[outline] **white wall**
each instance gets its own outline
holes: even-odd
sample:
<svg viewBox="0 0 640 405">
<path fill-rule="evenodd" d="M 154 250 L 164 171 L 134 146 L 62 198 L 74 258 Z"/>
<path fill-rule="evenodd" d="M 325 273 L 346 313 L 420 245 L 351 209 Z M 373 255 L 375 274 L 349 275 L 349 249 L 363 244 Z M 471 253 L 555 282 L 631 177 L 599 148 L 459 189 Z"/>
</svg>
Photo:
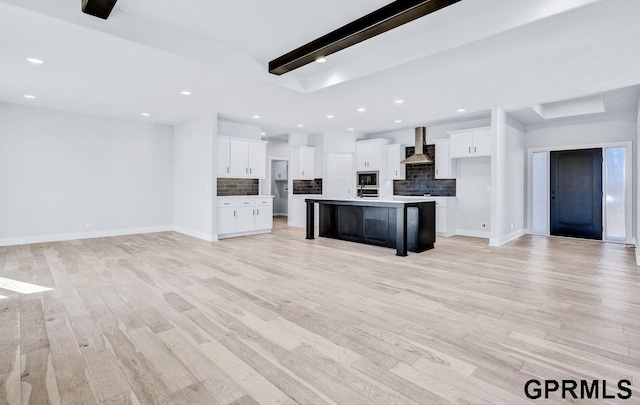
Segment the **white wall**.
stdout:
<svg viewBox="0 0 640 405">
<path fill-rule="evenodd" d="M 471 158 L 457 159 L 457 177 L 456 186 L 457 208 L 457 218 L 456 233 L 462 235 L 482 237 L 489 238 L 490 234 L 491 218 L 491 157 L 477 157 Z M 484 229 L 480 223 L 484 223 L 488 226 Z"/>
<path fill-rule="evenodd" d="M 216 131 L 217 135 L 222 136 L 242 138 L 257 140 L 261 140 L 261 128 L 258 126 L 233 122 L 221 120 L 218 120 L 216 126 Z"/>
<path fill-rule="evenodd" d="M 498 246 L 524 234 L 525 190 L 525 135 L 525 126 L 520 122 L 509 116 L 502 109 L 494 109 L 492 113 L 492 125 L 493 137 L 492 148 L 491 223 L 491 234 L 490 245 Z"/>
<path fill-rule="evenodd" d="M 144 232 L 170 229 L 172 222 L 172 128 L 165 126 L 0 103 L 0 245 L 16 244 Z"/>
<path fill-rule="evenodd" d="M 637 192 L 640 187 L 640 165 L 638 165 L 636 160 L 639 155 L 640 157 L 640 98 L 638 104 L 638 111 L 636 123 L 636 130 L 637 134 L 636 139 L 636 148 L 633 149 L 636 154 L 634 160 L 634 165 L 633 173 L 636 174 L 636 182 L 634 182 L 635 187 L 634 196 L 634 217 L 637 219 L 634 222 L 634 234 L 636 237 L 636 261 L 637 265 L 640 265 L 640 249 L 637 247 L 640 243 L 638 240 L 638 230 L 640 230 L 640 219 L 638 215 L 640 212 L 640 207 L 638 206 L 640 203 L 640 199 L 637 198 Z"/>
<path fill-rule="evenodd" d="M 633 142 L 635 146 L 639 140 L 638 127 L 638 113 L 626 113 L 624 114 L 601 114 L 597 115 L 554 120 L 548 123 L 530 125 L 526 126 L 525 142 L 526 148 L 545 148 L 570 146 L 595 145 L 616 142 Z M 637 231 L 637 225 L 633 218 L 638 218 L 638 204 L 637 191 L 638 187 L 634 187 L 632 195 L 631 217 L 632 227 L 632 237 L 636 239 Z M 637 163 L 638 151 L 634 146 L 632 150 L 632 184 L 637 184 L 638 177 L 638 167 Z"/>
<path fill-rule="evenodd" d="M 215 198 L 217 190 L 214 181 L 216 146 L 215 138 L 216 124 L 216 115 L 212 113 L 196 117 L 175 126 L 174 131 L 174 159 L 173 176 L 174 180 L 173 209 L 173 218 L 175 229 L 180 232 L 202 239 L 211 241 L 216 239 L 215 211 Z"/>
<path fill-rule="evenodd" d="M 491 125 L 491 119 L 489 115 L 487 118 L 464 121 L 442 124 L 430 125 L 426 125 L 427 143 L 430 144 L 435 140 L 449 137 L 448 131 L 458 130 L 471 128 L 486 127 Z M 415 142 L 415 128 L 409 128 L 400 130 L 375 134 L 368 136 L 368 139 L 382 138 L 389 139 L 394 143 L 403 144 L 407 146 L 413 146 Z"/>
</svg>

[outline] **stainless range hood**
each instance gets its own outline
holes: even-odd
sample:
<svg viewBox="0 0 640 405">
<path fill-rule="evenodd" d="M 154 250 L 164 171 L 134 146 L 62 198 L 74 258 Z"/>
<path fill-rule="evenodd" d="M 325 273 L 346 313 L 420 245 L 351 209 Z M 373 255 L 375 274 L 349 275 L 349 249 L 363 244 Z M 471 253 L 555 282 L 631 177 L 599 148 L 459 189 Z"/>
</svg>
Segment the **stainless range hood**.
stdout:
<svg viewBox="0 0 640 405">
<path fill-rule="evenodd" d="M 415 154 L 400 162 L 402 164 L 433 164 L 434 160 L 430 157 L 425 154 L 426 150 L 426 127 L 416 127 L 415 130 Z"/>
</svg>

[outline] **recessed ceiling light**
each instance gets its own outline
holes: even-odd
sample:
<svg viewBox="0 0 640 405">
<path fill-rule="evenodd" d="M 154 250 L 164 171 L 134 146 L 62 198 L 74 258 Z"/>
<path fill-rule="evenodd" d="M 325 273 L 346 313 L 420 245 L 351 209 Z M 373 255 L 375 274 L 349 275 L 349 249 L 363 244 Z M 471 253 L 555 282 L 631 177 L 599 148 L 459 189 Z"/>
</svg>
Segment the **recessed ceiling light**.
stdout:
<svg viewBox="0 0 640 405">
<path fill-rule="evenodd" d="M 466 109 L 458 109 L 457 112 L 460 113 L 466 112 Z"/>
<path fill-rule="evenodd" d="M 263 136 L 266 135 L 266 132 L 261 132 L 262 137 Z"/>
<path fill-rule="evenodd" d="M 366 108 L 362 107 L 361 107 L 356 110 L 359 112 L 365 112 L 366 110 Z"/>
<path fill-rule="evenodd" d="M 333 119 L 334 117 L 334 115 L 327 115 L 327 119 Z"/>
<path fill-rule="evenodd" d="M 395 123 L 402 123 L 402 120 L 396 120 Z"/>
<path fill-rule="evenodd" d="M 260 116 L 258 115 L 254 115 L 253 118 L 256 119 L 260 119 Z"/>
<path fill-rule="evenodd" d="M 192 95 L 192 93 L 190 91 L 184 90 L 182 92 L 181 90 L 181 95 L 188 96 Z"/>
<path fill-rule="evenodd" d="M 318 63 L 324 63 L 328 60 L 324 57 L 319 57 L 321 58 L 317 58 L 316 61 Z"/>
<path fill-rule="evenodd" d="M 27 94 L 26 95 L 25 93 L 24 98 L 31 99 L 36 99 L 36 96 L 31 95 Z"/>
<path fill-rule="evenodd" d="M 403 104 L 404 102 L 404 100 L 400 99 L 395 100 L 395 103 L 398 104 Z"/>
<path fill-rule="evenodd" d="M 142 114 L 141 112 L 141 116 L 148 117 L 152 116 L 151 115 L 151 114 L 143 112 Z"/>
<path fill-rule="evenodd" d="M 354 131 L 354 128 L 349 128 L 346 130 L 350 131 Z"/>
<path fill-rule="evenodd" d="M 301 124 L 297 124 L 297 127 L 302 127 L 305 125 Z"/>
<path fill-rule="evenodd" d="M 29 62 L 33 64 L 39 65 L 44 64 L 44 61 L 40 59 L 36 58 L 32 58 L 30 57 L 26 59 Z"/>
</svg>

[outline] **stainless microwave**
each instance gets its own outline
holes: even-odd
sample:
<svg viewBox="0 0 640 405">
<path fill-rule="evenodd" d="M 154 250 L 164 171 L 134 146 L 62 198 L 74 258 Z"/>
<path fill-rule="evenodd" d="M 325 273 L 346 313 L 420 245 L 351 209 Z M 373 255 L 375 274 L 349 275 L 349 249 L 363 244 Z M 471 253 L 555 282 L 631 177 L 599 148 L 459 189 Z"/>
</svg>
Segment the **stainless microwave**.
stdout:
<svg viewBox="0 0 640 405">
<path fill-rule="evenodd" d="M 357 187 L 359 188 L 361 187 L 365 189 L 379 189 L 379 171 L 368 171 L 366 172 L 357 172 Z"/>
</svg>

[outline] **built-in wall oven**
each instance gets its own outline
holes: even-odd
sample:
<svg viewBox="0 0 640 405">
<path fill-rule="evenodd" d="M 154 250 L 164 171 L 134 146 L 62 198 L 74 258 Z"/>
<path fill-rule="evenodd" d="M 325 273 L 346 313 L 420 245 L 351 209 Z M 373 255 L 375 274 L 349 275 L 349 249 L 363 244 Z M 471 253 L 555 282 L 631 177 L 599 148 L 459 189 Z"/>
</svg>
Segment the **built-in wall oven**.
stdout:
<svg viewBox="0 0 640 405">
<path fill-rule="evenodd" d="M 368 171 L 366 172 L 357 172 L 357 181 L 358 197 L 379 197 L 379 171 Z"/>
</svg>

